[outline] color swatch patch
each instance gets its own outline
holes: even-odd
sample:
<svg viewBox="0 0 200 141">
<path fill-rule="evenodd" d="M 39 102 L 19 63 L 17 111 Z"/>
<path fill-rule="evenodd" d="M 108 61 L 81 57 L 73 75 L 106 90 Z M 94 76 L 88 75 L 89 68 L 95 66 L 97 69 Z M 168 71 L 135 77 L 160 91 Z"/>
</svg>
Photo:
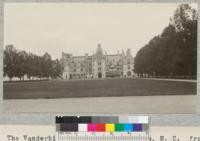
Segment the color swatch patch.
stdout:
<svg viewBox="0 0 200 141">
<path fill-rule="evenodd" d="M 81 117 L 71 116 L 67 116 L 63 117 L 56 117 L 56 122 L 57 126 L 56 130 L 62 132 L 144 132 L 148 130 L 148 117 L 143 116 L 135 117 L 131 116 L 133 117 L 127 116 L 129 117 L 122 116 L 124 117 L 107 117 L 109 116 L 103 117 L 93 117 L 85 116 Z"/>
<path fill-rule="evenodd" d="M 106 128 L 106 130 L 104 131 L 109 132 L 114 132 L 115 130 L 115 124 L 105 124 Z"/>
</svg>

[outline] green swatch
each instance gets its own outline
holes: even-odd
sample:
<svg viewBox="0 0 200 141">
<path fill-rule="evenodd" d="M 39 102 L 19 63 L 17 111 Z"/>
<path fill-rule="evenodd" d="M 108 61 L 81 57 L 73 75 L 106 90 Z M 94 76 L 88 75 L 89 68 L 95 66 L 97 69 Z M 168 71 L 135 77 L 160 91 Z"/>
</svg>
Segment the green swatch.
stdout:
<svg viewBox="0 0 200 141">
<path fill-rule="evenodd" d="M 124 131 L 124 127 L 123 124 L 115 124 L 115 131 L 121 132 L 119 131 Z"/>
</svg>

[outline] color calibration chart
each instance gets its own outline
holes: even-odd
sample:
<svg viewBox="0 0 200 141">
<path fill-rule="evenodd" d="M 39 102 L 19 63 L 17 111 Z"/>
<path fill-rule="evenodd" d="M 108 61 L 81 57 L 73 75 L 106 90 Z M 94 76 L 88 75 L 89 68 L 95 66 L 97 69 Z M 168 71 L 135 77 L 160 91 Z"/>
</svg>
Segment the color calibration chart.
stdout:
<svg viewBox="0 0 200 141">
<path fill-rule="evenodd" d="M 147 141 L 149 138 L 149 118 L 146 116 L 65 116 L 59 117 L 60 116 L 56 117 L 56 137 L 57 141 L 123 141 L 121 140 L 130 141 Z"/>
</svg>

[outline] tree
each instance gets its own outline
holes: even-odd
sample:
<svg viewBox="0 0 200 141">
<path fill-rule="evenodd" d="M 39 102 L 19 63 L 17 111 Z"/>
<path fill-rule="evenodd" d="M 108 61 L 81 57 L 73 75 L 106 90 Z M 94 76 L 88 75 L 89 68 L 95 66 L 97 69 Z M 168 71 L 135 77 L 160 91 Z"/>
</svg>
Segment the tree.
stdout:
<svg viewBox="0 0 200 141">
<path fill-rule="evenodd" d="M 53 71 L 51 77 L 54 78 L 61 78 L 62 72 L 63 72 L 63 68 L 61 63 L 57 58 L 54 62 L 53 60 Z"/>
<path fill-rule="evenodd" d="M 7 76 L 9 77 L 10 81 L 11 81 L 14 76 L 16 76 L 17 73 L 15 68 L 17 67 L 17 51 L 13 45 L 8 45 L 5 47 L 4 54 L 4 61 L 3 59 L 4 63 L 4 76 L 8 75 Z"/>
<path fill-rule="evenodd" d="M 52 76 L 53 69 L 51 57 L 48 53 L 45 53 L 41 59 L 43 60 L 41 60 L 42 64 L 42 77 L 50 78 L 48 77 Z"/>
<path fill-rule="evenodd" d="M 40 79 L 45 78 L 49 79 L 50 77 L 53 78 L 60 78 L 63 70 L 62 63 L 57 60 L 52 60 L 50 55 L 47 53 L 46 53 L 42 56 L 38 56 L 34 54 L 25 52 L 26 51 L 20 51 L 16 49 L 13 45 L 7 45 L 4 51 L 3 59 L 4 63 L 3 67 L 4 71 L 4 76 L 8 76 L 10 78 L 10 82 L 11 81 L 13 77 L 18 77 L 21 81 L 23 77 L 23 81 L 26 74 L 28 78 L 31 79 L 38 78 Z"/>
<path fill-rule="evenodd" d="M 27 53 L 24 51 L 20 51 L 17 53 L 16 64 L 17 64 L 15 69 L 16 73 L 16 75 L 21 81 L 22 77 L 24 81 L 24 75 L 28 74 L 27 73 L 27 64 L 26 66 L 27 62 Z"/>
<path fill-rule="evenodd" d="M 196 10 L 191 8 L 188 4 L 181 4 L 176 10 L 169 24 L 163 31 L 160 35 L 156 36 L 150 40 L 148 44 L 141 48 L 136 55 L 135 60 L 135 67 L 134 71 L 140 75 L 147 74 L 151 76 L 171 77 L 176 76 L 196 76 L 197 74 L 196 69 L 197 71 L 197 14 Z"/>
<path fill-rule="evenodd" d="M 29 53 L 27 57 L 27 62 L 26 60 L 27 64 L 26 62 L 27 77 L 29 78 L 29 80 L 34 77 L 35 68 L 34 63 L 34 55 L 31 53 Z"/>
<path fill-rule="evenodd" d="M 183 4 L 179 6 L 175 12 L 174 16 L 172 18 L 171 22 L 175 27 L 180 39 L 178 44 L 179 46 L 180 52 L 182 52 L 182 62 L 179 62 L 179 64 L 181 64 L 185 70 L 184 74 L 185 73 L 187 75 L 196 75 L 197 67 L 197 12 L 196 10 L 191 8 L 188 4 Z"/>
</svg>

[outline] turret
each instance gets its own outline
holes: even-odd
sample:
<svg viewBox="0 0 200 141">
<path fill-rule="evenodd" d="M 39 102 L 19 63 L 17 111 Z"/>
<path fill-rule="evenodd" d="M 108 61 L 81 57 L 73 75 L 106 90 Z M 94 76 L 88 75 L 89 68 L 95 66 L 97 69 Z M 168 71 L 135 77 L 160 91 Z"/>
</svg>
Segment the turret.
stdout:
<svg viewBox="0 0 200 141">
<path fill-rule="evenodd" d="M 98 59 L 102 59 L 104 54 L 103 53 L 103 49 L 101 48 L 101 44 L 98 44 L 97 50 L 96 53 L 96 58 Z"/>
</svg>

